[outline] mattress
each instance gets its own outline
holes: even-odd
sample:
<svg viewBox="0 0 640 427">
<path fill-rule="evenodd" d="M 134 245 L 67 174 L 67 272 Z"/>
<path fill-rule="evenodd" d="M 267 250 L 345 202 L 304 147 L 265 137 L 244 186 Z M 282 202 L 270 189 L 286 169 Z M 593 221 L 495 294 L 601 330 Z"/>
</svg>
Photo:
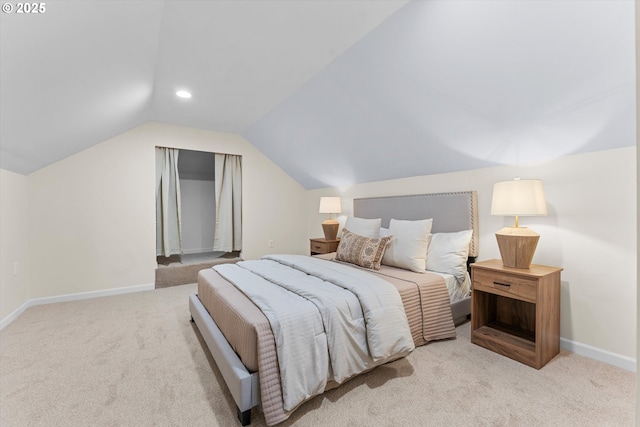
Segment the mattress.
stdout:
<svg viewBox="0 0 640 427">
<path fill-rule="evenodd" d="M 236 288 L 213 269 L 206 269 L 199 272 L 198 281 L 198 297 L 246 368 L 251 372 L 259 371 L 260 400 L 267 425 L 274 425 L 287 419 L 296 408 L 286 412 L 284 408 L 276 350 L 275 339 L 268 320 L 260 310 Z M 367 271 L 380 276 L 398 289 L 404 306 L 413 339 L 416 346 L 423 345 L 430 341 L 455 337 L 456 333 L 450 307 L 450 299 L 445 280 L 441 275 L 429 273 L 416 273 L 391 267 L 383 266 L 378 272 Z M 329 381 L 325 390 L 336 387 L 336 383 Z"/>
<path fill-rule="evenodd" d="M 256 331 L 264 327 L 270 328 L 269 321 L 258 307 L 234 286 L 213 269 L 209 268 L 199 272 L 198 279 L 198 297 L 218 326 L 233 349 L 239 357 L 249 372 L 254 372 L 258 371 L 257 336 Z"/>
<path fill-rule="evenodd" d="M 470 274 L 466 273 L 464 281 L 461 283 L 459 283 L 456 277 L 450 274 L 435 272 L 429 272 L 433 274 L 439 275 L 444 278 L 449 295 L 451 303 L 454 303 L 470 296 L 471 282 Z"/>
<path fill-rule="evenodd" d="M 469 273 L 466 273 L 464 282 L 460 283 L 454 275 L 445 273 L 431 271 L 427 271 L 427 275 L 425 277 L 425 273 L 418 273 L 408 272 L 409 274 L 404 276 L 406 279 L 421 282 L 430 275 L 436 275 L 442 277 L 445 283 L 449 296 L 450 302 L 454 303 L 470 296 L 471 280 Z M 381 268 L 378 274 L 388 274 L 393 276 L 397 272 L 406 270 L 399 269 L 381 264 Z M 335 261 L 335 253 L 328 253 L 330 254 L 315 255 L 315 257 Z M 367 271 L 375 274 L 377 272 L 367 269 Z M 433 278 L 429 278 L 426 280 L 436 280 Z"/>
<path fill-rule="evenodd" d="M 417 273 L 383 265 L 379 271 L 367 270 L 394 285 L 398 290 L 402 299 L 414 342 L 417 347 L 430 341 L 455 337 L 455 328 L 449 314 L 450 289 L 456 289 L 454 276 L 436 273 Z M 258 358 L 256 330 L 270 327 L 267 319 L 261 311 L 233 285 L 227 281 L 213 269 L 200 270 L 198 281 L 198 296 L 218 326 L 233 349 L 250 372 L 256 372 L 258 368 Z M 324 255 L 320 258 L 331 259 L 331 255 Z M 354 268 L 359 268 L 350 264 Z"/>
</svg>

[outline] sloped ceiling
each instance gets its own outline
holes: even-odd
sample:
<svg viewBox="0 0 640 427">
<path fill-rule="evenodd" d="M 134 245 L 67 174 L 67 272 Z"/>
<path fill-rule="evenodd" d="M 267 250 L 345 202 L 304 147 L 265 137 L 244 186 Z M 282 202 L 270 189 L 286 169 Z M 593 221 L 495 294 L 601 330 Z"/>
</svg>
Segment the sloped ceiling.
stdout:
<svg viewBox="0 0 640 427">
<path fill-rule="evenodd" d="M 228 132 L 241 133 L 405 3 L 401 1 L 243 0 L 185 1 L 60 1 L 50 0 L 43 14 L 1 13 L 0 24 L 0 168 L 26 174 L 148 121 L 153 120 Z M 186 102 L 175 97 L 176 89 L 187 88 L 193 92 L 193 98 Z"/>
<path fill-rule="evenodd" d="M 633 1 L 408 1 L 247 1 L 48 2 L 44 15 L 2 14 L 1 51 L 0 167 L 26 174 L 149 120 L 242 134 L 307 189 L 380 180 L 534 161 L 575 153 L 635 145 L 635 38 Z M 176 99 L 174 92 L 185 87 L 195 94 L 191 100 Z"/>
</svg>

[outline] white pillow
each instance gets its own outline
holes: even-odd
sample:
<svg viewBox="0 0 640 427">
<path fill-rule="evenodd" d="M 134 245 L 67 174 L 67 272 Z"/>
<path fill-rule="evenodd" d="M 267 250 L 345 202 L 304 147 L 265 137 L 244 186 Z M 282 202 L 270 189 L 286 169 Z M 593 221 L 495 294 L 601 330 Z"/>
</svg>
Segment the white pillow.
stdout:
<svg viewBox="0 0 640 427">
<path fill-rule="evenodd" d="M 379 231 L 379 237 L 381 238 L 390 236 L 389 229 L 387 228 L 381 227 Z"/>
<path fill-rule="evenodd" d="M 451 274 L 456 277 L 458 283 L 462 283 L 466 278 L 468 253 L 471 238 L 473 234 L 473 230 L 465 230 L 465 231 L 446 233 L 435 233 L 431 236 L 426 259 L 426 269 L 432 271 Z"/>
<path fill-rule="evenodd" d="M 341 215 L 336 218 L 336 221 L 337 219 L 339 225 L 337 237 L 338 239 L 341 238 L 342 232 L 342 231 L 345 227 L 347 216 L 345 215 Z"/>
<path fill-rule="evenodd" d="M 416 272 L 425 272 L 425 265 L 430 233 L 432 225 L 432 219 L 412 221 L 391 219 L 389 229 L 389 233 L 392 237 L 391 243 L 386 248 L 383 258 L 382 263 L 386 265 L 407 269 Z"/>
<path fill-rule="evenodd" d="M 379 238 L 379 232 L 381 225 L 381 219 L 366 219 L 354 217 L 348 217 L 345 224 L 344 228 L 348 229 L 352 233 L 369 238 L 375 239 Z"/>
</svg>

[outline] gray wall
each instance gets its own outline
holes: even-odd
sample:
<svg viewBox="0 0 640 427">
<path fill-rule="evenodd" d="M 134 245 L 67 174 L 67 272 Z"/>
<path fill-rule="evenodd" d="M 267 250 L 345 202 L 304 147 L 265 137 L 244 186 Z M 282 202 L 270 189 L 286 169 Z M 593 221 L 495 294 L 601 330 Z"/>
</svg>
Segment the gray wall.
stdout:
<svg viewBox="0 0 640 427">
<path fill-rule="evenodd" d="M 181 188 L 182 218 L 182 245 L 184 254 L 207 252 L 212 251 L 214 239 L 215 215 L 214 155 L 213 153 L 189 150 L 180 150 L 178 160 Z"/>
</svg>

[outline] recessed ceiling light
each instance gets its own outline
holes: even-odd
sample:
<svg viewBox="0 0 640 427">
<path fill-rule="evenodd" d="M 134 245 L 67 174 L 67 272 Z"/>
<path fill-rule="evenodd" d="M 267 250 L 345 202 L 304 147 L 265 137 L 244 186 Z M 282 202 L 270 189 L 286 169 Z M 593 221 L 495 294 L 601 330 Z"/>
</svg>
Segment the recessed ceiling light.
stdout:
<svg viewBox="0 0 640 427">
<path fill-rule="evenodd" d="M 189 92 L 184 90 L 180 90 L 176 92 L 176 94 L 178 97 L 187 99 L 192 97 L 192 94 Z"/>
</svg>

